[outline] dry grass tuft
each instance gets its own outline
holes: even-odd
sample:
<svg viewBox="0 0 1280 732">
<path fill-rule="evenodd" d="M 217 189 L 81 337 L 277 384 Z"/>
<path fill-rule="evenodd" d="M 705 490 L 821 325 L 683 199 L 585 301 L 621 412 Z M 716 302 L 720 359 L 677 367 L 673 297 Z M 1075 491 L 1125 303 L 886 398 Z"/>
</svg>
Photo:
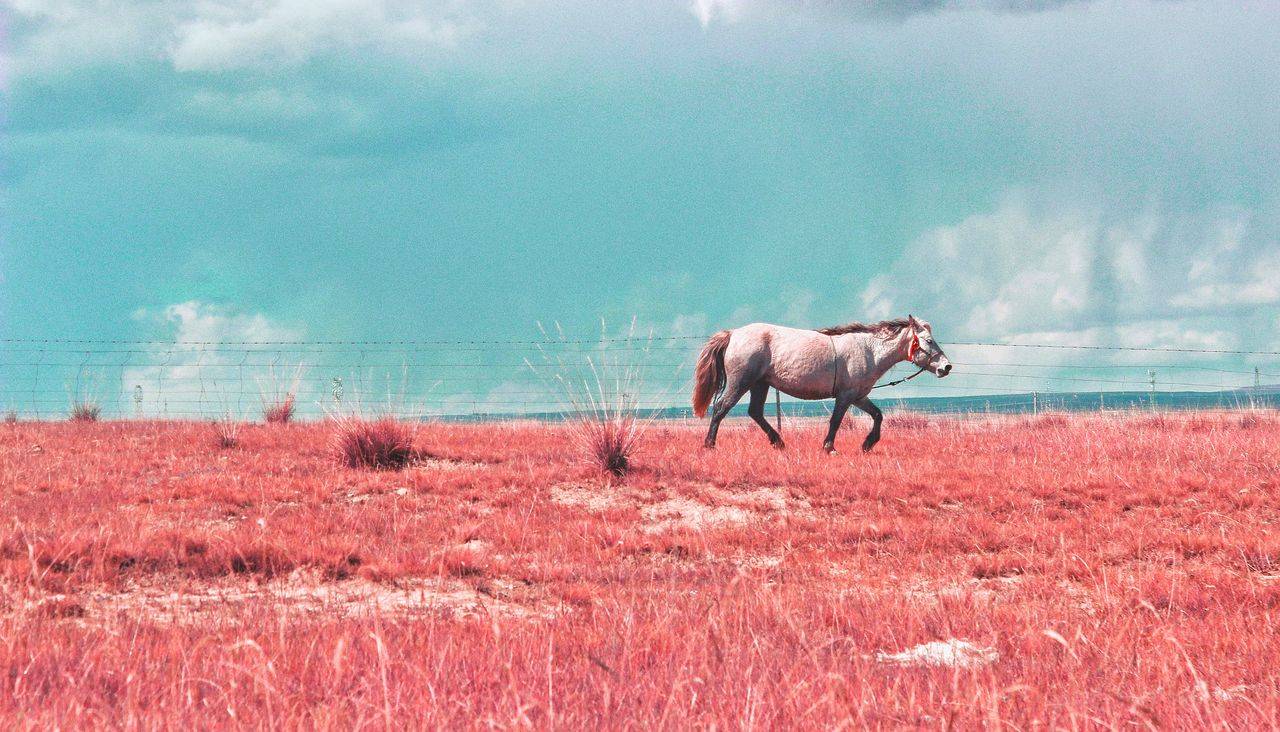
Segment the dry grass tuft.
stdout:
<svg viewBox="0 0 1280 732">
<path fill-rule="evenodd" d="M 262 403 L 264 420 L 269 424 L 286 424 L 291 422 L 295 415 L 296 397 L 304 372 L 303 364 L 299 364 L 287 375 L 278 373 L 273 364 L 264 378 L 259 380 L 260 399 Z"/>
<path fill-rule="evenodd" d="M 640 421 L 632 411 L 618 411 L 585 417 L 575 421 L 574 426 L 575 440 L 591 464 L 615 476 L 621 477 L 628 471 L 640 437 Z"/>
<path fill-rule="evenodd" d="M 222 449 L 230 449 L 239 446 L 239 436 L 240 422 L 234 419 L 229 413 L 214 422 L 213 426 L 216 445 Z"/>
<path fill-rule="evenodd" d="M 586 357 L 585 363 L 570 364 L 557 354 L 553 357 L 543 350 L 546 369 L 542 372 L 531 364 L 531 369 L 564 394 L 571 410 L 564 414 L 576 452 L 582 461 L 617 478 L 626 475 L 633 466 L 633 458 L 644 433 L 653 420 L 653 416 L 643 416 L 639 396 L 644 390 L 644 363 L 651 340 L 636 336 L 634 321 L 628 336 L 643 344 L 627 362 L 616 359 Z"/>
<path fill-rule="evenodd" d="M 406 424 L 391 417 L 384 417 L 372 420 L 359 417 L 349 416 L 335 418 L 335 447 L 340 462 L 348 467 L 381 470 L 401 470 L 416 458 L 414 447 L 414 430 Z"/>
<path fill-rule="evenodd" d="M 263 415 L 265 420 L 268 424 L 286 424 L 292 421 L 295 411 L 295 398 L 293 394 L 289 393 L 279 400 L 269 403 L 264 403 Z"/>
<path fill-rule="evenodd" d="M 100 419 L 101 413 L 101 407 L 96 403 L 89 401 L 79 401 L 72 405 L 69 416 L 70 420 L 77 422 L 96 422 Z"/>
</svg>

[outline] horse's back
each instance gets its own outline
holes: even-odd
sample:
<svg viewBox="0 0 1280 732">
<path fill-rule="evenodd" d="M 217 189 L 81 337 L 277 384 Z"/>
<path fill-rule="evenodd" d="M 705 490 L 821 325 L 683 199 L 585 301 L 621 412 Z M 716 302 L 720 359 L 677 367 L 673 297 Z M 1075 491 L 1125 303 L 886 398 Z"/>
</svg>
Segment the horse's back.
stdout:
<svg viewBox="0 0 1280 732">
<path fill-rule="evenodd" d="M 762 323 L 753 323 L 733 330 L 726 356 L 726 364 L 748 371 L 755 377 L 766 379 L 772 385 L 793 396 L 801 398 L 824 398 L 829 395 L 833 365 L 830 338 L 816 331 Z"/>
<path fill-rule="evenodd" d="M 748 324 L 732 330 L 729 345 L 729 354 L 741 356 L 762 352 L 769 353 L 776 351 L 788 351 L 810 346 L 816 342 L 825 343 L 826 337 L 816 331 L 759 322 Z"/>
</svg>

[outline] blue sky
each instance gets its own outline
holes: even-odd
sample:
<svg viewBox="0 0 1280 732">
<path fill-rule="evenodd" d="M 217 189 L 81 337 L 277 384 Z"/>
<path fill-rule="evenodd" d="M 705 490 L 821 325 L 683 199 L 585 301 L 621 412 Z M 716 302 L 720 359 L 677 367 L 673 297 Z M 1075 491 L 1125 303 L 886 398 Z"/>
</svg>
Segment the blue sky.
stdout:
<svg viewBox="0 0 1280 732">
<path fill-rule="evenodd" d="M 338 0 L 3 0 L 0 338 L 285 337 L 325 339 L 533 338 L 537 322 L 559 321 L 573 334 L 636 318 L 661 333 L 703 333 L 757 319 L 811 326 L 912 312 L 931 319 L 941 340 L 992 340 L 1260 349 L 1280 344 L 1280 34 L 1280 6 L 1269 3 L 1123 2 L 867 2 L 744 0 L 617 2 Z"/>
</svg>

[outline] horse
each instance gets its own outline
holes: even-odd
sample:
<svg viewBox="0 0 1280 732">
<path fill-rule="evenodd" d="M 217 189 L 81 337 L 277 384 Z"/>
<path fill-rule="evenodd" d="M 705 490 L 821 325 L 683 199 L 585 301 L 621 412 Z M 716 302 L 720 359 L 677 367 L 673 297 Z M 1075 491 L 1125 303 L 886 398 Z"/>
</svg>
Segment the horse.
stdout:
<svg viewBox="0 0 1280 732">
<path fill-rule="evenodd" d="M 795 398 L 809 400 L 836 399 L 823 449 L 834 454 L 836 432 L 850 406 L 856 406 L 873 418 L 873 426 L 861 446 L 866 453 L 880 440 L 882 413 L 867 397 L 877 381 L 897 363 L 906 361 L 941 378 L 949 374 L 953 367 L 933 337 L 929 323 L 912 316 L 866 324 L 857 322 L 817 330 L 799 329 L 759 322 L 716 333 L 706 342 L 697 360 L 692 404 L 695 415 L 702 418 L 715 399 L 704 447 L 714 448 L 720 423 L 745 393 L 750 393 L 748 413 L 769 438 L 771 444 L 780 449 L 785 446 L 781 436 L 764 418 L 764 410 L 770 386 Z"/>
</svg>

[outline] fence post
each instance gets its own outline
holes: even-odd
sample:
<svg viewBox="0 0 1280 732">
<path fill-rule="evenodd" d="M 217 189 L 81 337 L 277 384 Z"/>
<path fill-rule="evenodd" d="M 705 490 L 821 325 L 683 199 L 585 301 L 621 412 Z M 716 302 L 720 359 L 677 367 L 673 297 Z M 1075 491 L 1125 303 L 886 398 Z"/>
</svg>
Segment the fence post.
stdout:
<svg viewBox="0 0 1280 732">
<path fill-rule="evenodd" d="M 1038 394 L 1037 390 L 1032 392 L 1033 404 L 1033 415 L 1038 415 Z"/>
<path fill-rule="evenodd" d="M 782 432 L 782 416 L 780 402 L 780 391 L 775 388 L 775 409 L 777 426 L 777 430 L 780 436 Z"/>
<path fill-rule="evenodd" d="M 133 400 L 135 404 L 135 417 L 140 418 L 142 413 L 143 389 L 142 384 L 136 384 L 134 388 Z"/>
<path fill-rule="evenodd" d="M 1254 380 L 1253 389 L 1250 395 L 1250 409 L 1257 409 L 1258 407 L 1257 400 L 1261 392 L 1260 369 L 1257 365 L 1254 369 Z"/>
<path fill-rule="evenodd" d="M 1156 411 L 1156 371 L 1149 368 L 1148 373 L 1150 388 L 1149 394 L 1151 411 Z"/>
</svg>

